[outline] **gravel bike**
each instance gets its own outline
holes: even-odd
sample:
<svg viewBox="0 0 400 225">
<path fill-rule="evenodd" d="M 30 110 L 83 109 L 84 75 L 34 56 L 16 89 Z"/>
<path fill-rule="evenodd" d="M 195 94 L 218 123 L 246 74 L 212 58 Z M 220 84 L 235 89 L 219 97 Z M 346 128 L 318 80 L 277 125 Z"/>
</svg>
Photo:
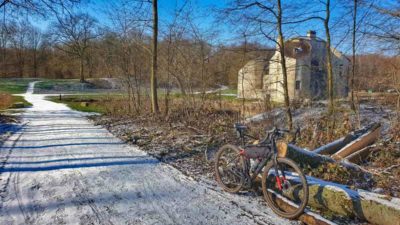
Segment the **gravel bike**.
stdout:
<svg viewBox="0 0 400 225">
<path fill-rule="evenodd" d="M 244 139 L 248 137 L 256 139 L 246 133 L 247 127 L 237 122 L 234 127 L 241 141 L 241 146 L 237 146 L 229 144 L 223 146 L 218 150 L 215 160 L 215 173 L 218 184 L 227 192 L 235 193 L 247 188 L 250 188 L 261 172 L 263 174 L 261 179 L 263 196 L 267 203 L 274 212 L 283 217 L 290 219 L 294 219 L 300 216 L 303 212 L 307 204 L 309 192 L 306 178 L 300 168 L 293 160 L 286 158 L 287 144 L 280 139 L 290 131 L 276 128 L 276 127 L 269 131 L 263 140 L 254 144 L 246 144 Z"/>
</svg>

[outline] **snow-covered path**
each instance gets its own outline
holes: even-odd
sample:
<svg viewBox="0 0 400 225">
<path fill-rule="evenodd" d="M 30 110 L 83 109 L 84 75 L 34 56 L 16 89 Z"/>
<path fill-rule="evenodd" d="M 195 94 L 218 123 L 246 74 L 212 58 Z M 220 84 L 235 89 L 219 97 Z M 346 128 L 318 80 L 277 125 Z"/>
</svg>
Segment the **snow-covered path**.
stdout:
<svg viewBox="0 0 400 225">
<path fill-rule="evenodd" d="M 148 156 L 137 148 L 125 144 L 110 134 L 107 130 L 92 124 L 86 119 L 84 114 L 72 110 L 64 105 L 46 101 L 43 95 L 33 94 L 34 83 L 32 83 L 24 97 L 34 105 L 21 115 L 27 124 L 0 147 L 0 225 L 13 224 L 191 224 L 297 224 L 297 222 L 285 220 L 276 216 L 271 210 L 264 205 L 261 199 L 249 201 L 249 197 L 225 193 L 211 188 L 205 184 L 197 182 L 183 175 L 179 171 Z"/>
</svg>

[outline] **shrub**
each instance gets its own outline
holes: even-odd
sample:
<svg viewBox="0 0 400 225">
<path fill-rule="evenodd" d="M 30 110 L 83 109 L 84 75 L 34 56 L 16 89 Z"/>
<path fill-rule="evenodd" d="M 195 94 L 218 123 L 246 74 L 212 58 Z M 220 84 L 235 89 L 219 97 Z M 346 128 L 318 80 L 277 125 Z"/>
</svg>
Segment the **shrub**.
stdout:
<svg viewBox="0 0 400 225">
<path fill-rule="evenodd" d="M 12 102 L 13 102 L 13 98 L 10 94 L 0 93 L 0 110 L 2 110 L 6 109 L 11 106 Z"/>
</svg>

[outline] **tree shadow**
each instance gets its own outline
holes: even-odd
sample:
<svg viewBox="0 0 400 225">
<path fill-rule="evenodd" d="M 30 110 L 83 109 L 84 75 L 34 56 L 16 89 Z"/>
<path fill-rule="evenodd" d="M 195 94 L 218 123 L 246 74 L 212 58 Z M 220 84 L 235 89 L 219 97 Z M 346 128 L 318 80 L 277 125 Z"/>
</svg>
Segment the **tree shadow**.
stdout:
<svg viewBox="0 0 400 225">
<path fill-rule="evenodd" d="M 35 139 L 27 139 L 19 140 L 19 142 L 41 142 L 56 141 L 60 141 L 77 140 L 100 140 L 115 139 L 115 137 L 111 137 L 112 136 L 108 137 L 86 137 L 62 138 L 53 138 L 39 139 L 41 140 Z"/>
<path fill-rule="evenodd" d="M 9 172 L 32 172 L 47 171 L 67 169 L 78 169 L 96 167 L 119 166 L 127 165 L 148 164 L 156 164 L 160 162 L 158 160 L 150 157 L 144 157 L 138 156 L 140 157 L 111 157 L 103 158 L 105 157 L 84 158 L 80 159 L 78 158 L 72 159 L 67 159 L 51 160 L 47 162 L 45 161 L 38 161 L 37 164 L 45 164 L 53 162 L 51 161 L 58 162 L 66 162 L 65 164 L 55 165 L 48 165 L 28 166 L 24 166 L 1 168 L 0 173 Z M 98 159 L 103 159 L 101 160 L 108 159 L 122 159 L 127 158 L 127 160 L 106 161 L 100 162 L 96 162 L 92 163 L 87 161 Z M 81 163 L 67 163 L 73 161 L 77 161 L 80 160 L 85 160 Z M 20 162 L 19 165 L 25 164 L 24 162 Z M 28 164 L 32 164 L 35 162 L 28 162 Z"/>
<path fill-rule="evenodd" d="M 125 144 L 122 142 L 116 142 L 112 143 L 108 142 L 88 142 L 84 143 L 77 143 L 59 144 L 48 145 L 32 146 L 16 146 L 11 148 L 16 149 L 33 149 L 50 148 L 62 147 L 71 146 L 80 146 L 99 145 L 118 145 Z M 9 147 L 0 147 L 0 151 L 2 149 L 9 149 Z"/>
</svg>

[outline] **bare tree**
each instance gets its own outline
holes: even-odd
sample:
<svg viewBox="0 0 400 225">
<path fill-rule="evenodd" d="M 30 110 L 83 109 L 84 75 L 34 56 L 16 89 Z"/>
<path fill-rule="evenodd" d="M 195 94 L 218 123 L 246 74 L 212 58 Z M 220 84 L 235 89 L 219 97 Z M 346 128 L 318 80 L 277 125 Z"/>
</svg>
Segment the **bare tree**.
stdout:
<svg viewBox="0 0 400 225">
<path fill-rule="evenodd" d="M 10 31 L 9 31 L 12 35 L 10 39 L 10 43 L 14 53 L 15 53 L 15 62 L 14 66 L 15 68 L 15 72 L 13 72 L 19 76 L 19 77 L 23 77 L 24 75 L 27 58 L 27 50 L 28 40 L 29 26 L 27 22 L 26 21 L 22 21 L 17 23 L 13 23 L 13 25 L 11 25 Z"/>
<path fill-rule="evenodd" d="M 334 105 L 333 76 L 332 60 L 331 45 L 331 37 L 329 24 L 330 20 L 331 13 L 329 12 L 331 11 L 330 0 L 326 0 L 326 2 L 324 2 L 325 8 L 325 18 L 323 19 L 325 31 L 326 39 L 326 62 L 327 76 L 328 96 L 328 101 L 329 101 L 328 105 L 328 109 L 329 113 L 332 113 L 334 109 Z"/>
<path fill-rule="evenodd" d="M 352 34 L 352 73 L 350 82 L 351 94 L 351 108 L 354 112 L 356 110 L 354 96 L 354 87 L 355 89 L 354 80 L 355 76 L 356 60 L 356 37 L 357 31 L 356 33 L 357 25 L 357 15 L 358 9 L 357 11 L 358 5 L 358 0 L 353 0 L 353 7 Z"/>
<path fill-rule="evenodd" d="M 283 82 L 284 92 L 286 111 L 288 127 L 291 130 L 293 126 L 292 115 L 290 107 L 290 102 L 288 90 L 287 69 L 286 65 L 285 50 L 284 40 L 282 28 L 282 10 L 281 1 L 277 0 L 277 11 L 278 13 L 276 14 L 277 24 L 279 45 L 278 45 L 280 49 L 280 54 L 281 64 L 283 76 Z"/>
<path fill-rule="evenodd" d="M 154 113 L 158 113 L 159 111 L 158 101 L 157 90 L 157 68 L 158 46 L 158 9 L 157 0 L 152 0 L 153 18 L 153 26 L 152 28 L 153 32 L 152 43 L 152 64 L 150 81 L 151 89 L 151 94 L 152 112 Z"/>
<path fill-rule="evenodd" d="M 243 11 L 241 15 L 247 22 L 246 24 L 254 26 L 252 33 L 261 33 L 261 35 L 269 41 L 276 44 L 279 55 L 279 62 L 282 73 L 282 83 L 286 113 L 287 126 L 290 130 L 293 127 L 292 116 L 290 105 L 290 99 L 288 89 L 288 81 L 287 68 L 285 54 L 285 43 L 283 29 L 283 25 L 286 23 L 292 23 L 287 20 L 285 22 L 283 14 L 284 8 L 280 0 L 272 1 L 248 1 L 236 0 L 231 8 L 227 12 Z M 271 28 L 267 32 L 266 28 Z"/>
<path fill-rule="evenodd" d="M 400 25 L 399 27 L 400 19 L 400 2 L 397 0 L 388 0 L 386 1 L 374 1 L 370 4 L 374 11 L 374 14 L 371 19 L 368 20 L 363 33 L 369 36 L 373 40 L 378 41 L 379 45 L 380 43 L 379 49 L 385 51 L 396 54 L 400 54 Z"/>
<path fill-rule="evenodd" d="M 39 52 L 42 42 L 42 34 L 41 30 L 31 25 L 28 29 L 28 50 L 31 52 L 32 56 L 32 63 L 33 75 L 34 77 L 38 77 L 39 63 Z"/>
<path fill-rule="evenodd" d="M 21 11 L 21 10 L 30 14 L 34 13 L 43 16 L 48 16 L 49 14 L 49 10 L 53 12 L 57 12 L 58 8 L 62 8 L 66 9 L 71 7 L 83 1 L 79 0 L 3 0 L 1 1 L 0 2 L 0 8 L 2 8 L 6 6 L 9 6 L 12 10 L 13 11 Z"/>
<path fill-rule="evenodd" d="M 85 60 L 87 56 L 91 41 L 99 36 L 99 34 L 96 28 L 96 20 L 87 14 L 71 14 L 67 13 L 64 17 L 57 17 L 57 21 L 54 25 L 54 29 L 52 33 L 54 39 L 57 44 L 56 47 L 70 55 L 78 58 L 80 63 L 80 81 L 85 83 Z"/>
</svg>

